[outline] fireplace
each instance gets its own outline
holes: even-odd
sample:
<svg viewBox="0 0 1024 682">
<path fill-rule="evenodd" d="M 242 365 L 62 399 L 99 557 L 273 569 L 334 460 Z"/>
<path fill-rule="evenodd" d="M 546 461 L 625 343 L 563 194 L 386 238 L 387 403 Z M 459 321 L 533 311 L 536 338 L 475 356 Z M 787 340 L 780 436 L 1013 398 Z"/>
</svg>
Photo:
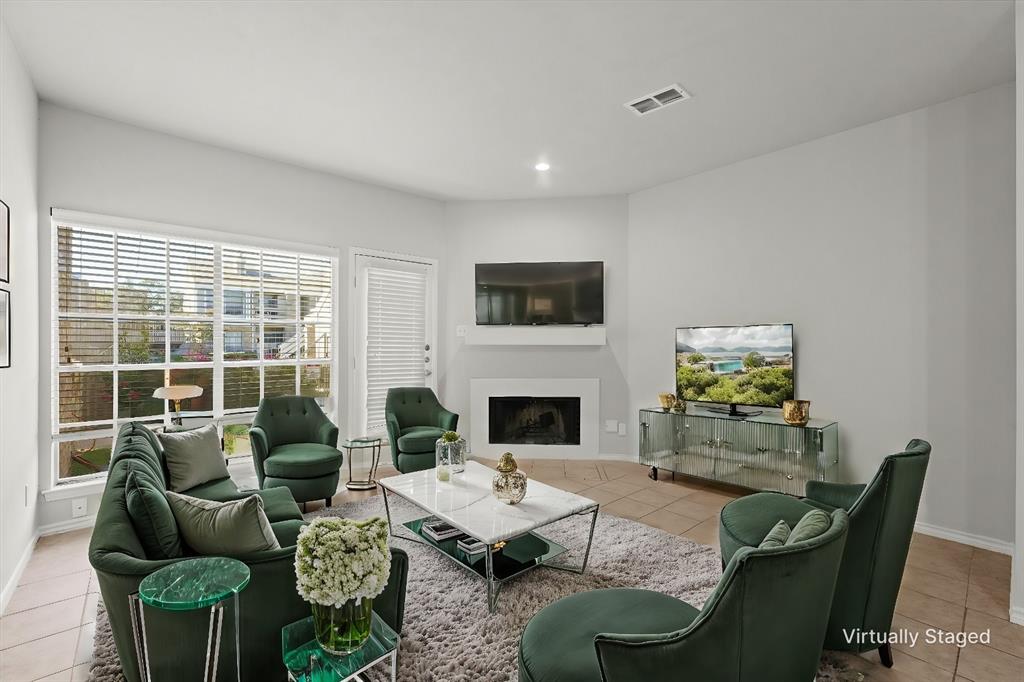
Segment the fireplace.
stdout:
<svg viewBox="0 0 1024 682">
<path fill-rule="evenodd" d="M 600 381 L 595 378 L 470 378 L 469 442 L 473 455 L 497 459 L 503 452 L 510 451 L 517 457 L 533 458 L 590 459 L 599 457 L 600 419 Z"/>
<path fill-rule="evenodd" d="M 525 396 L 490 396 L 488 400 L 488 416 L 489 422 L 488 439 L 490 444 L 537 445 L 580 445 L 580 413 L 581 401 L 579 396 L 545 396 L 541 397 Z"/>
</svg>

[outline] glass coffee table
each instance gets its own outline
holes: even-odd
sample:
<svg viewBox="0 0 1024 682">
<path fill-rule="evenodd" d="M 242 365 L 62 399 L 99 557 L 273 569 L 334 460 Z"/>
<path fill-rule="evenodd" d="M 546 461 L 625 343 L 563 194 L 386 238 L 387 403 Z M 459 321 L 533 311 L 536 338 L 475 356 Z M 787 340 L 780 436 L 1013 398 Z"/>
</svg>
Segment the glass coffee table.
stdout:
<svg viewBox="0 0 1024 682">
<path fill-rule="evenodd" d="M 346 656 L 338 656 L 324 651 L 316 641 L 312 616 L 283 627 L 282 632 L 282 654 L 290 682 L 343 682 L 347 680 L 362 680 L 361 673 L 387 660 L 391 663 L 391 681 L 395 682 L 397 675 L 397 655 L 401 637 L 373 612 L 370 637 L 360 649 Z"/>
<path fill-rule="evenodd" d="M 586 571 L 599 507 L 596 501 L 552 487 L 536 480 L 529 480 L 524 500 L 514 505 L 507 505 L 492 496 L 491 483 L 495 471 L 475 461 L 468 461 L 464 472 L 452 475 L 449 481 L 438 481 L 434 468 L 380 479 L 389 525 L 393 537 L 416 541 L 433 547 L 460 566 L 486 580 L 488 609 L 492 613 L 496 610 L 497 598 L 502 584 L 531 569 L 542 566 L 579 573 Z M 573 566 L 553 561 L 568 549 L 538 533 L 537 529 L 563 519 L 592 514 L 587 544 L 581 565 Z M 423 522 L 434 518 L 442 520 L 485 546 L 470 554 L 459 546 L 457 539 L 436 541 L 423 531 Z M 401 527 L 412 532 L 412 536 L 395 534 L 388 499 L 390 494 L 397 495 L 426 512 L 427 516 L 403 523 Z"/>
<path fill-rule="evenodd" d="M 184 611 L 205 608 L 210 608 L 210 620 L 204 676 L 204 680 L 216 680 L 226 600 L 234 598 L 235 673 L 240 681 L 239 632 L 239 594 L 250 582 L 250 568 L 239 560 L 222 557 L 199 557 L 173 563 L 151 573 L 141 581 L 138 592 L 129 595 L 129 602 L 135 646 L 142 680 L 147 681 L 152 679 L 146 633 L 143 605 L 167 611 Z"/>
<path fill-rule="evenodd" d="M 382 438 L 364 437 L 346 439 L 339 445 L 347 451 L 349 478 L 345 485 L 348 490 L 373 490 L 377 485 L 375 478 L 380 458 L 382 446 Z M 362 453 L 369 450 L 369 471 L 365 480 L 353 479 L 352 463 L 356 452 Z"/>
</svg>

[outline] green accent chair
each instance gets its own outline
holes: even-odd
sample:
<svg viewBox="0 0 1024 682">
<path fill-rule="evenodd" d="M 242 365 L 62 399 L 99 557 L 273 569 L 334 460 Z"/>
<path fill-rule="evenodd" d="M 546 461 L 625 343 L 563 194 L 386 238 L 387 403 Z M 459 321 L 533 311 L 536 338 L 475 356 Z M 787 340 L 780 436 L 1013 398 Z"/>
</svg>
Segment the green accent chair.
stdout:
<svg viewBox="0 0 1024 682">
<path fill-rule="evenodd" d="M 296 501 L 301 503 L 322 499 L 328 507 L 338 488 L 339 472 L 344 455 L 337 448 L 339 430 L 327 417 L 313 398 L 301 396 L 285 396 L 262 399 L 250 430 L 252 455 L 260 488 L 288 487 Z"/>
<path fill-rule="evenodd" d="M 745 548 L 736 552 L 702 610 L 662 593 L 637 589 L 603 589 L 571 595 L 544 608 L 528 622 L 519 644 L 519 682 L 676 682 L 684 679 L 705 682 L 812 682 L 818 668 L 824 634 L 848 526 L 847 514 L 840 509 L 831 514 L 830 526 L 822 535 L 786 546 L 762 549 Z"/>
<path fill-rule="evenodd" d="M 850 530 L 840 571 L 825 640 L 825 648 L 861 652 L 877 648 L 883 665 L 893 667 L 890 645 L 878 647 L 865 638 L 848 642 L 842 631 L 874 632 L 879 637 L 890 631 L 893 614 L 911 541 L 931 450 L 930 443 L 914 438 L 903 452 L 886 457 L 869 484 L 842 484 L 814 481 L 807 482 L 804 500 L 777 493 L 760 493 L 737 499 L 722 508 L 720 520 L 720 543 L 723 561 L 727 561 L 744 546 L 755 546 L 780 518 L 792 525 L 813 507 L 829 511 L 842 508 L 849 513 Z"/>
<path fill-rule="evenodd" d="M 386 397 L 385 410 L 386 423 L 392 459 L 395 467 L 403 474 L 435 467 L 435 443 L 445 431 L 456 430 L 459 416 L 442 407 L 433 391 L 425 387 L 403 387 L 389 389 Z"/>
<path fill-rule="evenodd" d="M 141 521 L 130 513 L 125 486 L 130 474 L 166 492 L 167 473 L 161 448 L 154 434 L 144 426 L 133 422 L 120 427 L 113 451 L 106 483 L 89 546 L 89 560 L 96 573 L 125 678 L 130 682 L 140 681 L 129 606 L 129 595 L 136 592 L 143 578 L 158 569 L 194 555 L 182 541 L 182 556 L 163 559 L 148 557 L 139 531 Z M 188 490 L 183 493 L 209 500 L 226 501 L 256 494 L 263 498 L 264 508 L 281 548 L 239 557 L 251 568 L 251 583 L 240 593 L 241 680 L 286 680 L 286 674 L 281 655 L 281 627 L 310 615 L 310 606 L 297 595 L 294 568 L 295 542 L 304 520 L 288 489 L 240 490 L 229 476 Z M 145 630 L 154 680 L 202 680 L 209 624 L 209 610 L 171 612 L 145 607 Z M 391 573 L 386 591 L 374 600 L 374 610 L 398 633 L 403 624 L 409 561 L 405 551 L 393 547 Z M 235 615 L 233 604 L 227 604 L 217 680 L 234 680 L 235 643 L 232 634 Z M 142 531 L 178 534 L 172 516 L 170 527 L 150 527 Z"/>
</svg>

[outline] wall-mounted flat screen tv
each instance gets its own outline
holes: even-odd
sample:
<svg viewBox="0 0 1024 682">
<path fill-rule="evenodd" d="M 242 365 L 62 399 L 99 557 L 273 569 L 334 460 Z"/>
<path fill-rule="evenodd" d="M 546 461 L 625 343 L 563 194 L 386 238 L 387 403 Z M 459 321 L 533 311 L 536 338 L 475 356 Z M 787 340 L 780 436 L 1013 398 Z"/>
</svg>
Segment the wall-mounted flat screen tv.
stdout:
<svg viewBox="0 0 1024 682">
<path fill-rule="evenodd" d="M 735 409 L 737 405 L 773 407 L 781 407 L 784 400 L 793 399 L 795 362 L 792 324 L 764 324 L 762 325 L 687 327 L 675 329 L 675 364 L 677 396 L 684 400 L 728 405 L 730 414 L 745 414 Z"/>
<path fill-rule="evenodd" d="M 604 323 L 604 263 L 599 261 L 586 262 L 476 263 L 475 278 L 476 320 L 477 325 L 591 325 Z"/>
</svg>

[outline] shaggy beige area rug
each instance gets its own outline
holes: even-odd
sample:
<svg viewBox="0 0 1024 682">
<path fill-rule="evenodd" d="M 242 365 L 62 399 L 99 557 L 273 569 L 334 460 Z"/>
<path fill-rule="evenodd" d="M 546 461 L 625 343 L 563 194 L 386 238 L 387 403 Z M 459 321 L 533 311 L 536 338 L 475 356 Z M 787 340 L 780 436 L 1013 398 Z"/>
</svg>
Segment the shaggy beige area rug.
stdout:
<svg viewBox="0 0 1024 682">
<path fill-rule="evenodd" d="M 495 615 L 487 612 L 484 580 L 457 566 L 431 548 L 410 540 L 393 538 L 392 543 L 410 554 L 410 569 L 404 625 L 399 656 L 399 679 L 403 682 L 504 682 L 517 679 L 517 650 L 519 637 L 529 619 L 545 606 L 565 596 L 582 591 L 612 587 L 635 587 L 661 591 L 699 607 L 717 584 L 722 571 L 716 550 L 637 522 L 605 514 L 599 514 L 587 571 L 584 575 L 543 568 L 535 569 L 502 586 Z M 122 678 L 105 611 L 98 614 L 92 679 L 101 682 L 113 682 Z M 541 533 L 571 549 L 559 559 L 572 563 L 580 562 L 591 523 L 589 515 L 560 521 L 543 529 Z M 385 514 L 380 496 L 306 515 L 308 519 L 325 514 L 355 518 Z M 392 496 L 391 507 L 395 523 L 423 516 L 421 510 Z M 823 659 L 818 681 L 839 680 L 841 671 L 831 660 Z M 386 664 L 382 664 L 369 679 L 391 679 Z"/>
</svg>

